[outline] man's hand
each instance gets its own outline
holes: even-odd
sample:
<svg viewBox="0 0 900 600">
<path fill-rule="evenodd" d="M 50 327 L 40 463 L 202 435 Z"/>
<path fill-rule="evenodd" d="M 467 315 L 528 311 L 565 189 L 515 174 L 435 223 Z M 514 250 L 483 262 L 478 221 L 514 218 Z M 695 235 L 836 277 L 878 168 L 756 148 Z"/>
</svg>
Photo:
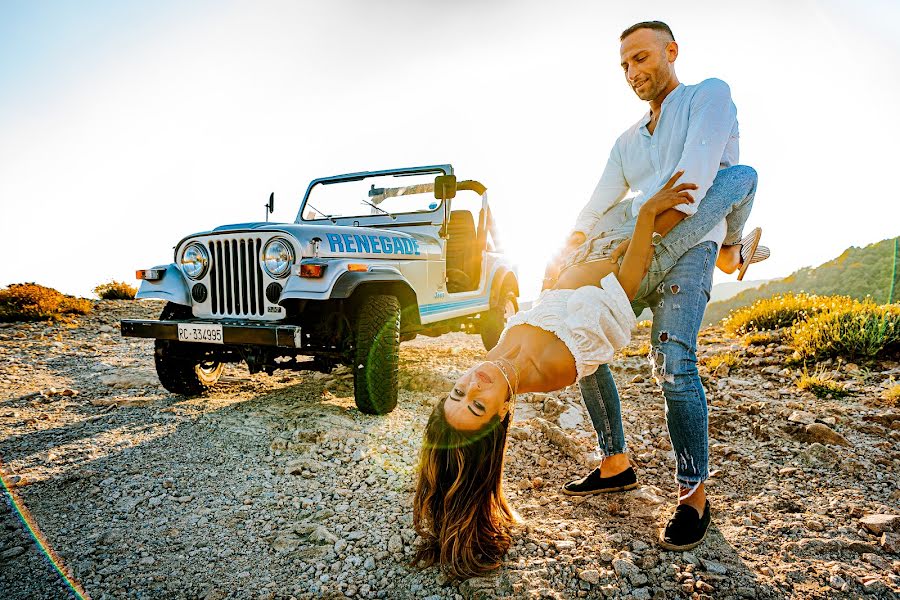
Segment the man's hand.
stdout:
<svg viewBox="0 0 900 600">
<path fill-rule="evenodd" d="M 610 261 L 614 262 L 618 262 L 620 258 L 624 256 L 629 246 L 631 239 L 629 238 L 619 244 L 613 251 L 610 256 Z"/>
<path fill-rule="evenodd" d="M 620 243 L 613 251 L 610 256 L 610 261 L 617 263 L 624 256 L 628 249 L 631 241 L 631 239 L 629 238 Z M 645 263 L 644 268 L 649 269 L 654 254 L 649 254 Z"/>
<path fill-rule="evenodd" d="M 574 249 L 583 244 L 586 240 L 586 234 L 580 231 L 573 231 L 568 238 L 566 243 L 565 248 L 570 250 Z"/>
<path fill-rule="evenodd" d="M 561 248 L 552 256 L 545 269 L 542 291 L 546 289 L 552 288 L 558 278 L 562 263 L 565 258 L 586 241 L 586 235 L 580 231 L 573 231 L 567 239 L 564 246 Z"/>
</svg>

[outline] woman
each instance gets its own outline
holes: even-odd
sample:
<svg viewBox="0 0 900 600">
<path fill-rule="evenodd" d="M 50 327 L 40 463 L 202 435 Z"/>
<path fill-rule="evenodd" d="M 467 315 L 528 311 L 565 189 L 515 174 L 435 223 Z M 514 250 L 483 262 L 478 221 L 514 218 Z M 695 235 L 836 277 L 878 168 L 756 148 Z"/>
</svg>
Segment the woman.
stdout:
<svg viewBox="0 0 900 600">
<path fill-rule="evenodd" d="M 437 404 L 426 427 L 414 504 L 414 525 L 422 540 L 415 561 L 423 567 L 440 562 L 451 575 L 464 578 L 478 575 L 497 567 L 512 541 L 509 532 L 514 517 L 502 489 L 504 450 L 516 392 L 547 392 L 561 389 L 594 372 L 600 364 L 610 362 L 616 350 L 628 344 L 635 319 L 630 303 L 641 289 L 658 284 L 666 274 L 658 270 L 645 280 L 654 249 L 651 240 L 656 216 L 667 209 L 694 201 L 689 190 L 696 189 L 695 184 L 676 182 L 683 173 L 678 171 L 657 194 L 647 201 L 633 220 L 616 217 L 564 268 L 553 289 L 543 291 L 532 309 L 513 315 L 499 341 L 482 362 L 461 375 L 448 396 Z M 745 220 L 750 207 L 704 205 L 705 218 L 696 223 L 715 223 L 733 212 Z M 694 231 L 683 221 L 678 237 L 681 247 L 690 248 L 710 230 Z M 750 260 L 759 238 L 757 230 L 745 250 L 728 248 L 741 263 Z M 620 266 L 617 261 L 624 239 L 631 237 Z"/>
</svg>

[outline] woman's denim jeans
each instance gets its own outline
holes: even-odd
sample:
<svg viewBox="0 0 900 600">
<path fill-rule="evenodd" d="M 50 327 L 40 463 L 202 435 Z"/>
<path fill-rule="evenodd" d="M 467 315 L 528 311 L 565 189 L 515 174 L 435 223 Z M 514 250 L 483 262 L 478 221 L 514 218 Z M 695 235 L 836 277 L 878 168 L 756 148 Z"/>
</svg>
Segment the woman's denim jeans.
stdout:
<svg viewBox="0 0 900 600">
<path fill-rule="evenodd" d="M 698 333 L 709 297 L 718 249 L 713 241 L 698 243 L 724 217 L 728 226 L 725 244 L 740 242 L 743 227 L 751 209 L 758 175 L 751 167 L 740 165 L 721 170 L 694 215 L 684 219 L 667 234 L 656 250 L 648 273 L 632 306 L 637 315 L 647 306 L 654 312 L 649 359 L 656 379 L 664 396 L 669 434 L 676 456 L 676 481 L 684 487 L 692 487 L 708 478 L 708 418 L 706 398 L 698 373 L 696 351 Z M 583 398 L 598 436 L 599 449 L 605 456 L 625 452 L 627 448 L 622 424 L 620 398 L 608 365 L 602 365 L 595 373 L 579 381 Z"/>
</svg>

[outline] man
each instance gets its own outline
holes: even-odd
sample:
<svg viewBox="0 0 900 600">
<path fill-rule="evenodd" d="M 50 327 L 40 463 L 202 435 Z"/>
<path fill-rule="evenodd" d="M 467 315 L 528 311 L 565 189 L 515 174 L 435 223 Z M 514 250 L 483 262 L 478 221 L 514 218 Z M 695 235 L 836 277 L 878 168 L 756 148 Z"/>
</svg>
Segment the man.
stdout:
<svg viewBox="0 0 900 600">
<path fill-rule="evenodd" d="M 630 192 L 636 194 L 632 202 L 632 214 L 677 171 L 685 171 L 679 182 L 695 184 L 694 203 L 682 205 L 660 214 L 655 223 L 656 234 L 678 237 L 677 223 L 699 210 L 695 220 L 703 217 L 702 199 L 712 194 L 725 194 L 738 211 L 749 211 L 756 188 L 756 174 L 750 167 L 736 166 L 738 158 L 738 123 L 728 84 L 713 78 L 689 87 L 679 83 L 673 67 L 679 51 L 670 28 L 660 21 L 633 24 L 620 35 L 621 65 L 628 83 L 640 99 L 649 102 L 650 112 L 618 138 L 595 191 L 579 217 L 562 253 L 570 252 L 585 242 L 602 215 Z M 739 270 L 741 278 L 747 266 L 769 254 L 755 255 L 760 230 L 741 240 L 741 231 L 730 231 L 731 216 L 725 221 L 710 224 L 711 231 L 703 241 L 672 258 L 655 256 L 652 268 L 669 271 L 663 283 L 655 289 L 642 289 L 633 305 L 636 315 L 649 306 L 653 311 L 651 364 L 666 401 L 667 423 L 677 462 L 676 477 L 680 490 L 678 504 L 665 529 L 660 532 L 660 545 L 671 550 L 687 550 L 701 543 L 711 520 L 703 482 L 708 478 L 708 424 L 706 399 L 696 366 L 697 337 L 710 290 L 714 265 L 729 273 Z M 636 475 L 629 462 L 622 425 L 618 393 L 609 368 L 605 364 L 594 374 L 578 382 L 605 456 L 600 466 L 584 478 L 565 484 L 564 493 L 578 495 L 621 491 L 637 487 Z"/>
</svg>

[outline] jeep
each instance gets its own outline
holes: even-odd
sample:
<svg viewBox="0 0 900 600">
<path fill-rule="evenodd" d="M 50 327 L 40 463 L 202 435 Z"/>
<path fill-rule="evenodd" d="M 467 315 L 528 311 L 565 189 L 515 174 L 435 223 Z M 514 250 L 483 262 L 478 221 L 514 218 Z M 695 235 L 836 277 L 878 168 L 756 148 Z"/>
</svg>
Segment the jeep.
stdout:
<svg viewBox="0 0 900 600">
<path fill-rule="evenodd" d="M 385 414 L 397 406 L 399 344 L 420 334 L 434 336 L 454 331 L 479 333 L 487 350 L 495 346 L 508 318 L 517 311 L 519 289 L 516 269 L 502 253 L 484 185 L 474 180 L 457 181 L 450 164 L 353 173 L 316 179 L 308 185 L 294 223 L 269 223 L 268 218 L 274 207 L 274 194 L 266 205 L 266 222 L 232 224 L 190 235 L 176 244 L 173 263 L 136 271 L 141 282 L 137 297 L 167 300 L 159 320 L 122 320 L 121 335 L 155 339 L 155 366 L 161 385 L 173 393 L 196 396 L 214 387 L 226 362 L 245 362 L 251 374 L 279 369 L 329 371 L 341 364 L 352 367 L 356 406 L 366 414 Z"/>
</svg>

